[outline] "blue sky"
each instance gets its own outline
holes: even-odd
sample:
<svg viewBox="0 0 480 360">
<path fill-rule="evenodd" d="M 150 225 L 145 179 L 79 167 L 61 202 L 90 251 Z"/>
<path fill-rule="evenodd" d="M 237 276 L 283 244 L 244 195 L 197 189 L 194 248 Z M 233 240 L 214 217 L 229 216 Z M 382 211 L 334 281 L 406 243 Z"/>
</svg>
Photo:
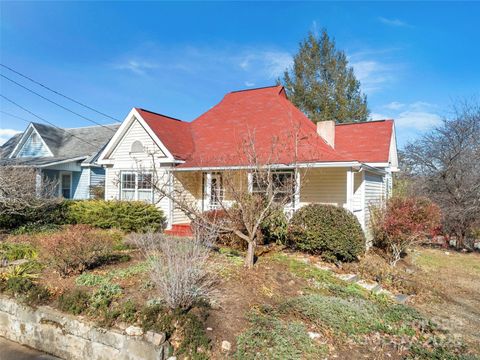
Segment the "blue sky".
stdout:
<svg viewBox="0 0 480 360">
<path fill-rule="evenodd" d="M 438 123 L 454 101 L 480 95 L 480 2 L 421 2 L 369 2 L 301 3 L 297 2 L 183 3 L 11 2 L 1 1 L 0 6 L 0 61 L 44 84 L 75 99 L 122 120 L 133 106 L 141 107 L 185 120 L 191 120 L 217 103 L 226 92 L 239 89 L 271 85 L 291 62 L 299 42 L 310 31 L 316 32 L 324 26 L 336 40 L 337 47 L 345 51 L 368 97 L 372 118 L 396 118 L 397 137 L 401 146 Z M 89 126 L 89 122 L 55 106 L 0 77 L 0 93 L 59 126 L 66 127 Z M 30 120 L 37 119 L 0 98 L 0 143 L 17 131 L 23 130 L 27 123 L 4 112 Z M 1 67 L 0 73 L 25 85 L 97 122 L 108 123 L 112 121 L 48 92 Z"/>
</svg>

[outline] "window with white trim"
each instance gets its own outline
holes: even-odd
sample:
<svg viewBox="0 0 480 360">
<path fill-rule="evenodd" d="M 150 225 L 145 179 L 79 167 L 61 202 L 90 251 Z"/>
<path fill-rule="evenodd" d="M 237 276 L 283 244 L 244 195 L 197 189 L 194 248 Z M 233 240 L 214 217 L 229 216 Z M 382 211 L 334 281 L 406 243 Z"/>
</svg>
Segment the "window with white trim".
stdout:
<svg viewBox="0 0 480 360">
<path fill-rule="evenodd" d="M 294 195 L 294 171 L 274 171 L 269 174 L 269 178 L 263 177 L 255 173 L 252 174 L 252 193 L 266 195 L 268 190 L 273 192 L 274 201 L 279 202 L 286 203 L 286 206 L 293 205 Z M 270 183 L 272 187 L 272 190 L 267 189 Z"/>
<path fill-rule="evenodd" d="M 120 197 L 121 200 L 137 200 L 152 203 L 153 201 L 152 173 L 137 172 L 121 172 Z"/>
</svg>

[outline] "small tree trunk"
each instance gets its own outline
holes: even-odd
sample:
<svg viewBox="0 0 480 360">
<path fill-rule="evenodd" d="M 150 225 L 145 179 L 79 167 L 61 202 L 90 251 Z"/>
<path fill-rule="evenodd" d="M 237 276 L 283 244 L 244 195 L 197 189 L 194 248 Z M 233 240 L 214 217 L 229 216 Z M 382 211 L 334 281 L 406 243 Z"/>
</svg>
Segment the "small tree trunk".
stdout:
<svg viewBox="0 0 480 360">
<path fill-rule="evenodd" d="M 248 242 L 248 246 L 247 253 L 245 260 L 245 266 L 250 269 L 251 268 L 254 266 L 255 248 L 255 242 L 256 241 L 252 240 Z"/>
</svg>

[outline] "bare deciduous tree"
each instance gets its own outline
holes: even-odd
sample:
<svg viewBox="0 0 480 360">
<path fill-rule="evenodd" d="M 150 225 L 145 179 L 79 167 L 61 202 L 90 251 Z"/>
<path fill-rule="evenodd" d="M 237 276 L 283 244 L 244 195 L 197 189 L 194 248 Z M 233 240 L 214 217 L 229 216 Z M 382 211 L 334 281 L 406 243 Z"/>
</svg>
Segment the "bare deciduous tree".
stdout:
<svg viewBox="0 0 480 360">
<path fill-rule="evenodd" d="M 157 201 L 165 197 L 171 200 L 176 208 L 180 210 L 195 224 L 214 229 L 213 233 L 231 233 L 247 243 L 247 254 L 245 260 L 245 266 L 249 268 L 253 267 L 255 260 L 255 251 L 260 235 L 260 225 L 279 208 L 293 202 L 296 194 L 300 190 L 298 185 L 300 174 L 297 164 L 297 132 L 292 135 L 293 142 L 288 146 L 279 143 L 276 138 L 272 138 L 269 148 L 258 151 L 254 133 L 247 132 L 247 136 L 232 157 L 236 159 L 240 158 L 245 160 L 245 166 L 233 170 L 225 168 L 221 170 L 222 192 L 214 195 L 215 201 L 215 209 L 222 212 L 222 217 L 218 218 L 203 211 L 187 189 L 181 184 L 174 170 L 172 174 L 157 176 L 162 173 L 158 167 L 158 157 L 157 153 L 151 153 L 151 163 L 153 167 L 151 181 Z M 288 165 L 289 173 L 279 172 L 280 159 L 287 153 L 292 160 Z M 225 158 L 223 162 L 228 164 L 230 159 Z M 145 170 L 139 165 L 139 171 Z M 306 170 L 301 175 L 305 176 Z"/>
<path fill-rule="evenodd" d="M 465 102 L 454 108 L 453 116 L 444 119 L 442 124 L 418 140 L 407 145 L 403 154 L 406 168 L 411 178 L 411 190 L 417 194 L 427 196 L 441 207 L 444 218 L 444 229 L 447 233 L 457 236 L 459 246 L 463 245 L 464 240 L 480 216 L 480 104 L 474 104 Z"/>
<path fill-rule="evenodd" d="M 0 166 L 0 215 L 4 214 L 19 215 L 24 215 L 26 211 L 34 211 L 59 202 L 56 182 L 44 178 L 37 182 L 37 174 L 35 169 L 26 167 L 12 166 Z"/>
</svg>

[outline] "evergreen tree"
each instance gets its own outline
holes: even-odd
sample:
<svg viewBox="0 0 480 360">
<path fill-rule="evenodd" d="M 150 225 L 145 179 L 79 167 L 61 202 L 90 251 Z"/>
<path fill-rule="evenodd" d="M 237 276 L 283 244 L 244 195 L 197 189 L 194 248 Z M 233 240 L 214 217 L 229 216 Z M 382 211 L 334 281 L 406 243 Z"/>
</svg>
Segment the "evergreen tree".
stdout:
<svg viewBox="0 0 480 360">
<path fill-rule="evenodd" d="M 299 108 L 314 122 L 329 120 L 334 120 L 338 123 L 367 120 L 369 113 L 366 96 L 360 91 L 360 82 L 356 79 L 353 68 L 349 66 L 348 61 L 344 52 L 336 49 L 334 40 L 329 37 L 326 30 L 322 30 L 320 37 L 316 37 L 313 33 L 309 33 L 308 37 L 300 43 L 299 52 L 295 55 L 293 69 L 285 71 L 283 79 L 279 81 L 285 88 L 290 100 Z"/>
</svg>

